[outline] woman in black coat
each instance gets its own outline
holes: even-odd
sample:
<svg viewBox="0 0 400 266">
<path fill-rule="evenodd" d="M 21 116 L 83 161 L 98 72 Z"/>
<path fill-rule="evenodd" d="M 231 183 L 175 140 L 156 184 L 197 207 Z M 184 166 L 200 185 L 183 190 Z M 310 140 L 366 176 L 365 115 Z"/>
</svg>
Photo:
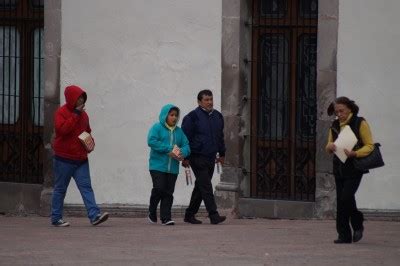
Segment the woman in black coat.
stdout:
<svg viewBox="0 0 400 266">
<path fill-rule="evenodd" d="M 365 173 L 355 168 L 353 164 L 354 158 L 359 158 L 367 156 L 371 153 L 374 148 L 371 131 L 368 124 L 364 118 L 358 116 L 359 107 L 353 101 L 346 97 L 339 97 L 328 107 L 328 115 L 336 114 L 336 118 L 329 130 L 328 143 L 325 150 L 329 153 L 334 153 L 337 148 L 334 143 L 340 132 L 348 124 L 358 139 L 356 146 L 351 150 L 343 150 L 348 157 L 344 164 L 335 154 L 333 157 L 333 172 L 335 179 L 337 195 L 337 209 L 336 226 L 338 234 L 338 239 L 333 242 L 337 244 L 359 242 L 363 236 L 364 227 L 363 224 L 364 219 L 363 215 L 357 208 L 355 196 L 363 175 Z M 351 226 L 354 231 L 352 236 Z"/>
</svg>

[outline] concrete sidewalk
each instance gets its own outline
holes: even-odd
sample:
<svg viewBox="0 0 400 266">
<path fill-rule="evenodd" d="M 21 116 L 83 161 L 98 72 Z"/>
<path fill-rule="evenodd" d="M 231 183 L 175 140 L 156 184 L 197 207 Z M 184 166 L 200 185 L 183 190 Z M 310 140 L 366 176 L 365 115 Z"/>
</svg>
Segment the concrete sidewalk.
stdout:
<svg viewBox="0 0 400 266">
<path fill-rule="evenodd" d="M 232 219 L 221 225 L 210 225 L 207 220 L 203 219 L 205 223 L 201 225 L 184 224 L 180 218 L 174 226 L 149 225 L 146 219 L 130 218 L 111 218 L 105 223 L 96 227 L 91 226 L 86 218 L 67 218 L 72 226 L 65 228 L 57 228 L 49 226 L 49 219 L 41 217 L 8 217 L 0 216 L 0 265 L 91 265 L 95 264 L 108 265 L 375 265 L 400 265 L 400 222 L 366 221 L 365 237 L 357 244 L 334 245 L 332 242 L 336 237 L 334 221 L 307 220 L 278 220 L 256 219 L 252 220 Z"/>
</svg>

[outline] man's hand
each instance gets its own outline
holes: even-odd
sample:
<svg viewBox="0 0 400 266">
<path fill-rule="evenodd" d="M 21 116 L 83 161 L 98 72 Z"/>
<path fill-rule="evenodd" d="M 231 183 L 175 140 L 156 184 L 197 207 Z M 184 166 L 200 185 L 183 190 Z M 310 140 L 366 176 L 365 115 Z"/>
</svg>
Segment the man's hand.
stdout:
<svg viewBox="0 0 400 266">
<path fill-rule="evenodd" d="M 182 166 L 186 168 L 190 166 L 189 160 L 185 159 L 182 161 Z"/>
<path fill-rule="evenodd" d="M 94 142 L 93 145 L 88 151 L 88 153 L 90 153 L 94 150 L 95 146 Z"/>
<path fill-rule="evenodd" d="M 216 163 L 221 163 L 219 164 L 224 165 L 224 157 L 223 156 L 221 157 L 216 158 Z"/>
<path fill-rule="evenodd" d="M 346 154 L 349 158 L 356 157 L 356 155 L 357 155 L 355 151 L 349 151 L 346 149 L 344 149 L 345 154 Z"/>
</svg>

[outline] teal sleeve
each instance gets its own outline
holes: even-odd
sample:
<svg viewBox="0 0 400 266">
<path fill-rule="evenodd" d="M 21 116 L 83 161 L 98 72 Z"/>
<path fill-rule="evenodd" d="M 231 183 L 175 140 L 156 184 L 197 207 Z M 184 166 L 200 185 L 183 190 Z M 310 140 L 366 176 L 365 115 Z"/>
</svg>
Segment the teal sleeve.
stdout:
<svg viewBox="0 0 400 266">
<path fill-rule="evenodd" d="M 171 145 L 163 143 L 160 139 L 158 130 L 157 125 L 154 125 L 150 130 L 148 134 L 147 140 L 148 146 L 153 150 L 162 153 L 167 153 L 171 152 L 173 148 Z"/>
</svg>

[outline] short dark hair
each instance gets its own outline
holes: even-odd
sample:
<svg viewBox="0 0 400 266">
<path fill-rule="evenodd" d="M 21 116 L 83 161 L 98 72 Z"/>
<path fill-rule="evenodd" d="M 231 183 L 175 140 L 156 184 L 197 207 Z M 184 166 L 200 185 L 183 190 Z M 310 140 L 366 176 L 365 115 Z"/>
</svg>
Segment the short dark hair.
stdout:
<svg viewBox="0 0 400 266">
<path fill-rule="evenodd" d="M 168 113 L 169 115 L 172 111 L 176 111 L 179 117 L 180 109 L 177 107 L 175 106 L 171 108 L 170 109 Z"/>
<path fill-rule="evenodd" d="M 202 90 L 199 92 L 197 97 L 198 101 L 201 101 L 204 95 L 205 96 L 213 96 L 212 92 L 210 90 L 206 89 L 204 90 Z"/>
<path fill-rule="evenodd" d="M 329 106 L 327 110 L 328 115 L 330 116 L 334 114 L 335 114 L 335 104 L 342 104 L 349 108 L 354 115 L 357 115 L 359 111 L 359 108 L 355 101 L 350 99 L 347 97 L 342 96 L 335 99 Z"/>
</svg>

